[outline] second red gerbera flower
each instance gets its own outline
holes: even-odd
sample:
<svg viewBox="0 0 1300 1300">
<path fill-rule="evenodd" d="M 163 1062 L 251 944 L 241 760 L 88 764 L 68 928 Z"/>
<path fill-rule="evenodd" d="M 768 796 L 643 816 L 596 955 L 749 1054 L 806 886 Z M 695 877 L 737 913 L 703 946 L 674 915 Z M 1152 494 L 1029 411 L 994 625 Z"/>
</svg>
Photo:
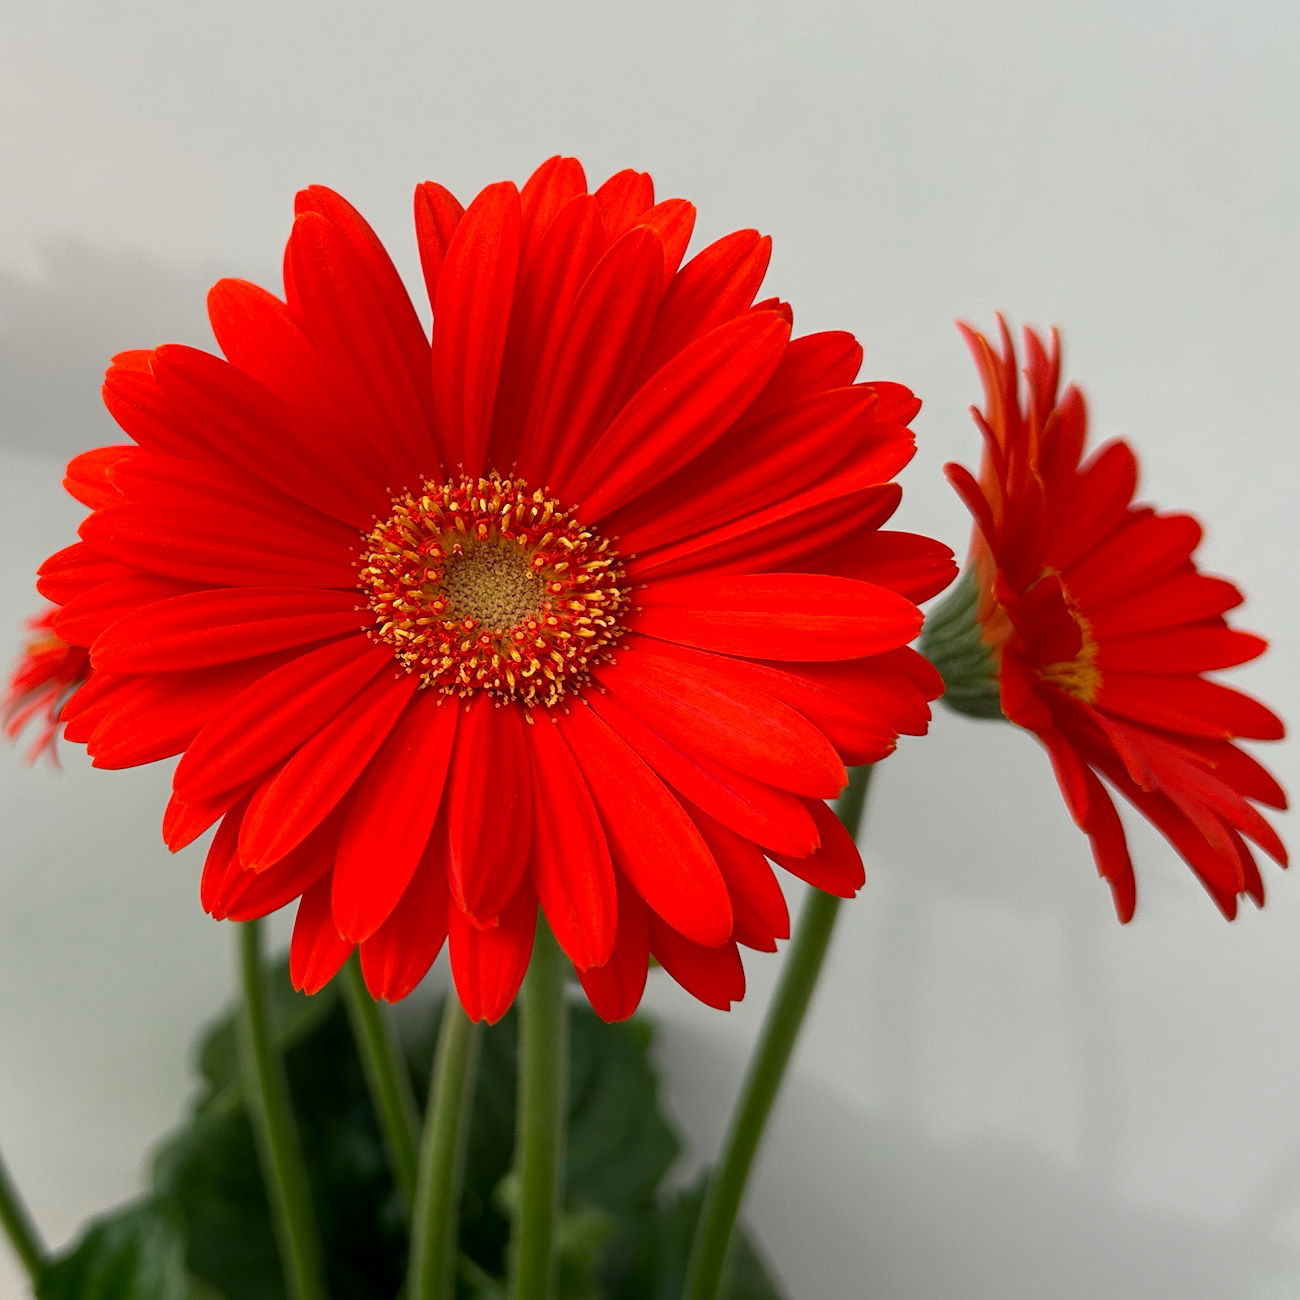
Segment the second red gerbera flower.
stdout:
<svg viewBox="0 0 1300 1300">
<path fill-rule="evenodd" d="M 939 680 L 908 644 L 920 627 L 916 605 L 950 580 L 950 552 L 930 539 L 879 531 L 900 497 L 890 478 L 911 458 L 914 397 L 899 385 L 855 383 L 862 352 L 847 333 L 791 337 L 791 310 L 775 299 L 755 304 L 769 243 L 751 230 L 724 237 L 681 266 L 695 211 L 682 199 L 655 203 L 649 177 L 623 171 L 590 194 L 578 163 L 555 158 L 523 186 L 490 185 L 466 209 L 435 183 L 418 189 L 415 221 L 434 323 L 430 341 L 379 240 L 355 211 L 328 189 L 304 191 L 286 254 L 285 301 L 242 281 L 217 284 L 209 308 L 224 359 L 178 345 L 120 355 L 106 378 L 105 401 L 135 445 L 89 452 L 72 463 L 67 485 L 92 511 L 77 542 L 43 566 L 40 589 L 59 603 L 58 634 L 92 652 L 93 676 L 67 707 L 68 738 L 86 742 L 97 764 L 116 768 L 181 754 L 164 833 L 174 849 L 220 821 L 204 870 L 203 902 L 217 917 L 255 918 L 300 897 L 291 968 L 300 987 L 320 988 L 358 944 L 371 991 L 390 1000 L 410 991 L 449 937 L 453 977 L 470 1016 L 496 1020 L 511 1002 L 529 959 L 539 905 L 602 1016 L 628 1016 L 638 1003 L 650 953 L 695 996 L 724 1007 L 744 991 L 737 944 L 770 950 L 787 931 L 786 907 L 767 857 L 820 888 L 851 895 L 863 881 L 857 851 L 822 801 L 842 789 L 845 766 L 883 758 L 901 732 L 922 732 Z"/>
<path fill-rule="evenodd" d="M 1048 346 L 1025 330 L 1027 394 L 1022 402 L 1016 353 L 1004 324 L 1000 354 L 981 334 L 964 330 L 982 375 L 986 407 L 975 415 L 985 441 L 979 481 L 961 466 L 948 466 L 949 476 L 976 520 L 968 569 L 944 603 L 928 618 L 924 648 L 944 673 L 950 705 L 978 716 L 1004 716 L 1037 735 L 1047 749 L 1073 818 L 1089 835 L 1099 871 L 1111 885 L 1120 919 L 1131 919 L 1137 892 L 1124 832 L 1104 779 L 1161 830 L 1230 918 L 1241 894 L 1263 903 L 1263 885 L 1250 842 L 1285 865 L 1286 848 L 1254 804 L 1285 808 L 1285 795 L 1273 777 L 1235 743 L 1239 738 L 1271 740 L 1283 735 L 1282 722 L 1259 702 L 1204 675 L 1254 659 L 1267 647 L 1261 638 L 1229 627 L 1224 615 L 1243 601 L 1235 585 L 1199 572 L 1193 556 L 1202 534 L 1195 519 L 1134 503 L 1138 466 L 1129 445 L 1116 439 L 1085 456 L 1087 425 L 1083 396 L 1073 386 L 1060 393 L 1060 359 L 1055 335 Z"/>
</svg>

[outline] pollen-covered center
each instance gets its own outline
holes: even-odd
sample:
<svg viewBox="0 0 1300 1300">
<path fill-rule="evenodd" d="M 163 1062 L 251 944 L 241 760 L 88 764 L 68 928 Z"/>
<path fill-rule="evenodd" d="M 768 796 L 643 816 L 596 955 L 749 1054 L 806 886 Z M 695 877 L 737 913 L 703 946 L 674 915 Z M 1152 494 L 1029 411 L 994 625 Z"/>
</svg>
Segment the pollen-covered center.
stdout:
<svg viewBox="0 0 1300 1300">
<path fill-rule="evenodd" d="M 449 556 L 442 568 L 442 587 L 449 602 L 449 613 L 460 618 L 469 617 L 491 628 L 514 627 L 540 612 L 544 594 L 541 579 L 521 548 L 471 541 L 462 553 Z"/>
<path fill-rule="evenodd" d="M 418 674 L 423 685 L 466 697 L 480 690 L 528 705 L 553 705 L 588 681 L 592 670 L 621 638 L 629 596 L 619 558 L 607 541 L 583 525 L 553 499 L 517 480 L 492 476 L 441 483 L 427 481 L 420 490 L 394 498 L 392 514 L 366 535 L 360 566 L 360 584 L 376 617 L 371 637 L 391 647 L 405 670 Z"/>
</svg>

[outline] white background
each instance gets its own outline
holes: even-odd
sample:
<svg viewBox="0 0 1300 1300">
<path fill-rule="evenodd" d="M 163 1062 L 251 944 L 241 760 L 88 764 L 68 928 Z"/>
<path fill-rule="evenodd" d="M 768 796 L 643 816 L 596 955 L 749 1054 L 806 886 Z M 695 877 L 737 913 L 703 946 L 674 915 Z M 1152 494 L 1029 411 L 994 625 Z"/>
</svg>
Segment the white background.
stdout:
<svg viewBox="0 0 1300 1300">
<path fill-rule="evenodd" d="M 701 207 L 701 237 L 755 224 L 776 238 L 770 290 L 794 301 L 799 329 L 850 327 L 865 341 L 868 375 L 907 381 L 926 399 L 902 518 L 962 549 L 966 522 L 938 474 L 944 460 L 977 456 L 966 407 L 978 391 L 952 319 L 990 325 L 993 312 L 1066 329 L 1069 370 L 1090 395 L 1098 434 L 1127 433 L 1141 450 L 1149 499 L 1194 510 L 1210 524 L 1203 560 L 1250 590 L 1243 623 L 1274 638 L 1273 654 L 1234 678 L 1296 719 L 1297 356 L 1297 11 L 1290 1 L 1102 0 L 1087 5 L 893 0 L 872 4 L 679 3 L 139 5 L 116 2 L 0 8 L 0 622 L 14 647 L 37 562 L 70 539 L 77 514 L 56 488 L 61 463 L 78 450 L 118 439 L 96 395 L 110 353 L 171 340 L 206 343 L 202 291 L 222 273 L 274 283 L 295 187 L 322 181 L 367 212 L 408 272 L 415 267 L 408 205 L 415 182 L 436 177 L 464 196 L 562 150 L 583 157 L 594 179 L 633 164 Z M 1033 740 L 1008 728 L 945 716 L 880 772 L 867 838 L 870 885 L 845 914 L 812 1022 L 760 1165 L 749 1211 L 793 1300 L 959 1297 L 1278 1297 L 1300 1294 L 1300 883 L 1268 868 L 1269 906 L 1228 926 L 1163 841 L 1138 830 L 1139 918 L 1121 929 Z M 157 839 L 166 772 L 95 773 L 70 749 L 62 777 L 0 753 L 0 1144 L 52 1241 L 139 1187 L 145 1147 L 180 1114 L 196 1026 L 231 990 L 231 934 L 198 910 L 199 850 L 170 860 Z M 668 983 L 651 991 L 672 1106 L 699 1153 L 712 1152 L 780 959 L 753 958 L 750 998 L 729 1017 L 705 1010 Z M 1293 747 L 1264 755 L 1293 788 L 1300 786 Z M 16 1270 L 0 1258 L 0 1296 L 22 1295 Z"/>
</svg>

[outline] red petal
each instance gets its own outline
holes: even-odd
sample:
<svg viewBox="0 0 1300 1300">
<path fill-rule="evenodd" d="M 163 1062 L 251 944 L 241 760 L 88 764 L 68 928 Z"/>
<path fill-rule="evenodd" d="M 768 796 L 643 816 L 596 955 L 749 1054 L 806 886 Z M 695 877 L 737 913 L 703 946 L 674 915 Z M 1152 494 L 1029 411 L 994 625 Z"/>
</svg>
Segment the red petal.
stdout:
<svg viewBox="0 0 1300 1300">
<path fill-rule="evenodd" d="M 530 752 L 534 787 L 534 827 L 532 853 L 532 874 L 540 905 L 560 946 L 579 970 L 608 963 L 615 940 L 618 902 L 615 878 L 605 831 L 583 775 L 555 724 L 546 716 L 524 729 Z"/>
<path fill-rule="evenodd" d="M 529 756 L 519 709 L 513 704 L 497 707 L 481 692 L 469 704 L 460 720 L 446 791 L 448 836 L 450 847 L 450 885 L 457 908 L 487 927 L 516 893 L 525 871 L 531 842 L 532 792 Z"/>
<path fill-rule="evenodd" d="M 216 919 L 227 919 L 223 902 L 224 894 L 243 871 L 237 852 L 238 827 L 245 805 L 241 804 L 236 810 L 222 820 L 209 846 L 201 878 L 200 899 L 203 910 Z"/>
<path fill-rule="evenodd" d="M 425 182 L 416 187 L 414 203 L 416 232 L 421 264 L 430 305 L 436 301 L 437 288 L 450 244 L 456 228 L 464 214 L 464 208 L 446 188 L 436 182 Z"/>
<path fill-rule="evenodd" d="M 133 679 L 122 675 L 107 673 L 95 673 L 80 685 L 63 705 L 60 716 L 63 721 L 80 724 L 83 718 L 89 721 L 97 721 L 103 710 L 111 705 L 114 697 L 133 684 Z M 82 744 L 85 736 L 72 738 Z"/>
<path fill-rule="evenodd" d="M 774 505 L 638 555 L 628 567 L 634 581 L 692 575 L 697 569 L 719 577 L 722 573 L 749 573 L 809 569 L 821 570 L 841 552 L 855 556 L 876 537 L 871 531 L 891 515 L 902 495 L 898 485 L 866 484 L 855 467 L 848 466 L 809 489 L 794 494 Z"/>
<path fill-rule="evenodd" d="M 774 872 L 759 848 L 702 813 L 694 812 L 693 816 L 724 875 L 732 902 L 735 924 L 734 939 L 741 944 L 762 951 L 776 951 L 776 940 L 788 938 L 790 933 L 789 916 L 785 900 Z"/>
<path fill-rule="evenodd" d="M 1118 669 L 1136 673 L 1191 674 L 1230 667 L 1258 658 L 1267 648 L 1268 642 L 1258 636 L 1225 627 L 1188 627 L 1123 637 L 1113 637 L 1098 643 L 1098 666 L 1104 671 Z"/>
<path fill-rule="evenodd" d="M 769 856 L 785 869 L 814 887 L 840 897 L 853 897 L 865 882 L 865 873 L 857 846 L 834 812 L 826 804 L 816 803 L 810 806 L 821 836 L 821 847 L 806 858 L 795 858 L 769 850 Z"/>
<path fill-rule="evenodd" d="M 330 883 L 327 875 L 304 893 L 298 908 L 290 948 L 290 979 L 295 989 L 308 994 L 319 992 L 336 974 L 351 954 L 354 945 L 340 936 L 334 926 L 330 910 Z"/>
<path fill-rule="evenodd" d="M 436 959 L 447 937 L 449 902 L 445 854 L 431 854 L 416 871 L 407 888 L 387 919 L 360 947 L 362 970 L 371 996 L 394 1003 L 407 996 L 423 978 Z"/>
<path fill-rule="evenodd" d="M 176 772 L 173 786 L 186 802 L 208 797 L 252 780 L 280 762 L 322 728 L 377 675 L 393 668 L 392 655 L 360 638 L 351 638 L 308 652 L 254 682 L 232 701 L 226 712 L 203 728 L 189 747 Z"/>
<path fill-rule="evenodd" d="M 827 331 L 793 338 L 775 373 L 752 409 L 751 418 L 764 418 L 811 395 L 852 385 L 857 377 L 863 357 L 862 347 L 851 333 L 840 331 Z"/>
<path fill-rule="evenodd" d="M 1123 593 L 1147 590 L 1157 585 L 1174 569 L 1188 560 L 1201 540 L 1202 530 L 1198 522 L 1188 515 L 1134 515 L 1130 524 L 1090 550 L 1065 576 L 1066 585 L 1082 607 L 1087 608 L 1094 602 Z"/>
<path fill-rule="evenodd" d="M 449 246 L 435 301 L 432 346 L 432 381 L 444 462 L 449 465 L 462 464 L 469 475 L 484 471 L 500 368 L 514 299 L 521 234 L 519 195 L 513 184 L 503 182 L 484 189 L 470 205 Z"/>
<path fill-rule="evenodd" d="M 653 584 L 640 594 L 641 612 L 635 617 L 635 630 L 649 636 L 724 653 L 762 658 L 816 661 L 856 658 L 891 650 L 911 642 L 921 630 L 921 614 L 910 601 L 884 588 L 833 576 L 784 573 L 672 580 Z"/>
<path fill-rule="evenodd" d="M 182 752 L 207 722 L 221 713 L 250 682 L 277 665 L 276 659 L 255 661 L 217 670 L 159 676 L 133 676 L 122 679 L 122 686 L 108 702 L 77 717 L 79 727 L 93 722 L 93 730 L 85 741 L 96 768 L 117 769 L 153 762 Z"/>
<path fill-rule="evenodd" d="M 1245 797 L 1278 809 L 1285 809 L 1288 805 L 1286 793 L 1274 777 L 1255 759 L 1232 744 L 1216 740 L 1201 740 L 1180 736 L 1179 744 L 1183 749 L 1193 754 L 1226 784 Z"/>
<path fill-rule="evenodd" d="M 52 629 L 61 639 L 73 645 L 89 646 L 123 619 L 129 617 L 141 608 L 191 590 L 190 585 L 173 579 L 135 572 L 126 576 L 106 581 L 73 597 L 53 616 Z"/>
<path fill-rule="evenodd" d="M 292 407 L 236 366 L 195 348 L 170 345 L 157 349 L 153 364 L 154 397 L 143 391 L 143 380 L 135 379 L 140 401 L 152 402 L 158 422 L 165 423 L 180 446 L 156 447 L 152 450 L 203 460 L 232 469 L 248 479 L 249 487 L 272 493 L 273 499 L 290 499 L 353 528 L 368 527 L 374 512 L 385 504 L 384 474 L 373 466 L 377 456 L 365 441 L 338 427 L 337 412 L 318 412 L 319 393 L 313 393 L 312 405 Z M 244 288 L 260 294 L 251 286 L 223 290 L 224 281 L 210 293 L 210 312 L 221 309 L 212 304 L 224 294 L 240 300 Z"/>
<path fill-rule="evenodd" d="M 455 905 L 449 912 L 449 944 L 453 978 L 462 1006 L 469 1019 L 494 1024 L 506 1013 L 519 990 L 531 956 L 537 920 L 537 903 L 530 890 L 524 887 L 500 914 L 497 924 L 488 929 L 481 929 Z"/>
<path fill-rule="evenodd" d="M 528 423 L 527 446 L 546 449 L 548 482 L 563 483 L 572 465 L 591 447 L 625 398 L 630 368 L 639 359 L 662 292 L 664 249 L 655 233 L 637 227 L 621 238 L 595 266 L 574 301 L 572 314 L 548 363 L 544 365 Z"/>
<path fill-rule="evenodd" d="M 1084 828 L 1089 837 L 1095 862 L 1099 873 L 1110 885 L 1118 918 L 1124 924 L 1133 917 L 1136 901 L 1136 885 L 1123 827 L 1110 795 L 1092 771 L 1085 771 L 1088 790 L 1088 816 Z"/>
<path fill-rule="evenodd" d="M 650 917 L 650 949 L 667 973 L 688 992 L 706 1004 L 720 1010 L 729 1010 L 733 1003 L 743 998 L 745 990 L 745 976 L 735 942 L 728 942 L 718 947 L 706 947 L 689 941 L 654 915 Z"/>
<path fill-rule="evenodd" d="M 769 379 L 790 337 L 788 324 L 776 314 L 763 311 L 728 322 L 695 342 L 654 372 L 613 421 L 567 482 L 556 481 L 556 490 L 583 499 L 584 516 L 597 521 L 668 477 L 714 442 L 735 422 Z"/>
<path fill-rule="evenodd" d="M 892 655 L 829 663 L 778 665 L 728 658 L 664 642 L 653 642 L 634 637 L 628 642 L 631 647 L 654 646 L 663 659 L 683 665 L 687 671 L 696 666 L 727 674 L 738 689 L 777 699 L 806 718 L 847 762 L 875 761 L 892 751 L 899 733 L 925 734 L 930 714 L 923 693 Z M 757 842 L 771 843 L 756 834 L 752 836 Z"/>
<path fill-rule="evenodd" d="M 110 446 L 87 451 L 73 458 L 68 464 L 63 486 L 76 500 L 92 509 L 118 503 L 121 497 L 110 476 L 111 470 L 124 459 L 138 453 L 134 446 Z"/>
<path fill-rule="evenodd" d="M 82 537 L 102 552 L 148 572 L 208 585 L 282 585 L 354 588 L 357 580 L 355 556 L 342 546 L 280 522 L 270 521 L 257 511 L 213 506 L 201 517 L 187 511 L 154 504 L 129 504 L 102 509 L 89 517 L 80 528 Z"/>
<path fill-rule="evenodd" d="M 254 510 L 266 518 L 306 532 L 328 544 L 355 551 L 357 529 L 328 516 L 252 476 L 238 466 L 212 458 L 186 459 L 141 451 L 114 469 L 114 482 L 122 492 L 122 502 L 160 505 L 201 516 L 213 509 Z"/>
<path fill-rule="evenodd" d="M 725 661 L 716 660 L 716 668 L 705 662 L 656 653 L 654 643 L 638 641 L 637 646 L 620 647 L 617 665 L 604 665 L 596 671 L 599 682 L 663 735 L 688 750 L 721 757 L 721 761 L 771 785 L 799 794 L 821 798 L 837 796 L 848 780 L 843 765 L 821 732 L 795 711 L 769 695 L 740 684 L 725 673 Z"/>
<path fill-rule="evenodd" d="M 818 726 L 851 766 L 879 760 L 892 751 L 898 734 L 925 735 L 932 714 L 926 702 L 942 693 L 941 681 L 918 682 L 910 671 L 910 658 L 916 653 L 908 650 L 865 659 L 821 664 L 753 665 L 755 682 L 802 713 Z M 745 678 L 751 669 L 746 665 Z"/>
<path fill-rule="evenodd" d="M 494 415 L 493 451 L 499 465 L 518 461 L 521 473 L 532 481 L 550 482 L 550 448 L 538 444 L 531 432 L 529 417 L 540 379 L 552 373 L 557 355 L 566 345 L 568 324 L 576 297 L 607 242 L 596 201 L 588 195 L 579 195 L 560 212 L 536 246 L 526 249 L 513 309 Z"/>
<path fill-rule="evenodd" d="M 1132 593 L 1127 592 L 1088 606 L 1088 616 L 1100 642 L 1115 636 L 1137 634 L 1191 624 L 1219 617 L 1242 603 L 1243 598 L 1239 590 L 1229 582 L 1190 571 L 1170 576 L 1153 588 Z"/>
<path fill-rule="evenodd" d="M 796 494 L 835 482 L 840 471 L 851 472 L 856 483 L 885 482 L 913 455 L 915 441 L 907 428 L 876 423 L 874 393 L 859 386 L 819 393 L 757 421 L 753 409 L 717 443 L 642 501 L 633 501 L 610 522 L 624 552 L 640 553 L 780 504 Z"/>
<path fill-rule="evenodd" d="M 122 430 L 144 449 L 161 454 L 180 456 L 193 455 L 196 449 L 204 446 L 201 440 L 196 443 L 184 412 L 176 412 L 163 397 L 150 366 L 124 366 L 114 363 L 106 372 L 101 393 L 106 408 Z M 154 353 L 147 353 L 151 364 Z"/>
<path fill-rule="evenodd" d="M 794 853 L 810 853 L 819 841 L 811 818 L 800 798 L 759 782 L 700 753 L 687 754 L 666 740 L 611 694 L 591 695 L 589 704 L 663 780 L 687 800 L 754 842 L 779 847 Z"/>
<path fill-rule="evenodd" d="M 170 852 L 175 853 L 193 842 L 250 793 L 250 786 L 244 786 L 212 798 L 184 801 L 173 793 L 165 810 L 162 825 L 162 837 Z"/>
<path fill-rule="evenodd" d="M 681 262 L 695 224 L 696 210 L 693 205 L 683 199 L 668 199 L 638 214 L 634 225 L 652 230 L 659 236 L 664 252 L 664 286 L 670 284 Z"/>
<path fill-rule="evenodd" d="M 573 198 L 587 193 L 587 181 L 581 164 L 576 158 L 553 156 L 541 164 L 526 181 L 520 192 L 521 209 L 526 235 L 535 240 L 546 230 L 562 210 Z"/>
<path fill-rule="evenodd" d="M 219 841 L 223 842 L 227 855 L 226 871 L 210 879 L 207 864 L 204 871 L 202 897 L 204 909 L 217 920 L 245 921 L 272 914 L 311 888 L 329 871 L 337 838 L 336 818 L 329 819 L 318 831 L 269 869 L 260 872 L 244 866 L 238 857 L 237 844 L 241 812 L 232 811 L 223 822 L 213 843 L 214 851 Z"/>
<path fill-rule="evenodd" d="M 396 907 L 426 851 L 440 807 L 460 706 L 433 692 L 423 692 L 412 701 L 358 783 L 351 811 L 340 837 L 333 881 L 333 912 L 340 932 L 360 943 L 370 939 Z"/>
<path fill-rule="evenodd" d="M 648 911 L 644 902 L 621 876 L 618 880 L 617 934 L 610 960 L 603 966 L 577 970 L 578 977 L 594 1010 L 606 1022 L 625 1020 L 636 1011 L 644 991 L 648 969 Z"/>
<path fill-rule="evenodd" d="M 637 215 L 645 211 L 654 202 L 653 185 L 650 175 L 626 169 L 613 175 L 595 191 L 595 197 L 599 205 L 607 228 L 615 235 L 621 234 Z"/>
<path fill-rule="evenodd" d="M 397 681 L 385 676 L 374 679 L 352 700 L 341 707 L 335 717 L 295 751 L 285 764 L 256 791 L 243 821 L 240 840 L 240 856 L 247 866 L 260 870 L 278 861 L 316 828 L 352 788 L 409 703 L 419 681 L 411 674 L 403 674 Z"/>
<path fill-rule="evenodd" d="M 658 368 L 698 337 L 746 312 L 753 302 L 770 260 L 771 240 L 754 230 L 741 230 L 722 237 L 696 254 L 675 277 L 664 302 L 646 358 L 646 373 Z"/>
<path fill-rule="evenodd" d="M 134 576 L 136 572 L 132 567 L 110 558 L 84 542 L 78 541 L 49 557 L 38 569 L 37 591 L 48 600 L 60 605 L 65 604 L 96 586 L 115 579 Z"/>
<path fill-rule="evenodd" d="M 248 451 L 256 453 L 258 418 L 267 416 L 267 398 L 254 399 L 246 425 L 241 419 L 238 443 L 249 450 L 238 452 L 228 443 L 226 451 L 252 472 L 276 472 L 282 452 L 276 444 L 283 437 L 298 466 L 294 480 L 311 503 L 361 527 L 371 515 L 383 510 L 392 494 L 385 489 L 401 471 L 387 455 L 387 449 L 371 443 L 364 411 L 355 412 L 332 371 L 283 302 L 259 287 L 239 280 L 222 280 L 209 293 L 208 307 L 214 333 L 228 360 L 279 402 L 279 409 L 289 413 L 287 431 L 283 414 L 260 426 L 278 431 L 266 448 L 265 471 L 249 465 Z M 364 506 L 361 518 L 351 513 Z"/>
<path fill-rule="evenodd" d="M 429 469 L 435 446 L 432 435 L 433 403 L 428 371 L 429 343 L 402 280 L 378 237 L 357 211 L 337 194 L 323 186 L 313 186 L 297 195 L 295 224 L 286 251 L 286 286 L 289 308 L 300 318 L 339 387 L 365 406 L 368 442 L 383 449 L 384 458 L 407 473 L 406 483 Z"/>
<path fill-rule="evenodd" d="M 1064 569 L 1071 565 L 1124 522 L 1137 485 L 1137 461 L 1132 451 L 1124 442 L 1116 441 L 1097 450 L 1090 459 L 1088 466 L 1077 471 L 1067 489 L 1068 499 L 1053 519 L 1054 535 L 1050 543 L 1053 566 Z"/>
<path fill-rule="evenodd" d="M 641 759 L 591 709 L 581 705 L 556 721 L 587 781 L 603 821 L 614 861 L 649 906 L 674 928 L 700 942 L 724 943 L 732 931 L 731 907 L 724 880 L 696 826 L 679 803 Z"/>
<path fill-rule="evenodd" d="M 247 587 L 201 591 L 157 601 L 118 620 L 96 642 L 91 657 L 96 668 L 125 672 L 161 672 L 205 667 L 259 656 L 356 632 L 369 615 L 358 611 L 356 593 L 304 589 Z"/>
<path fill-rule="evenodd" d="M 922 535 L 893 531 L 880 531 L 840 547 L 835 554 L 823 558 L 816 566 L 819 571 L 852 578 L 890 589 L 916 603 L 926 602 L 945 589 L 957 577 L 957 568 L 951 549 L 943 543 Z"/>
<path fill-rule="evenodd" d="M 1237 737 L 1270 740 L 1283 738 L 1285 728 L 1281 720 L 1261 703 L 1233 689 L 1195 677 L 1166 677 L 1153 674 L 1134 674 L 1111 671 L 1103 677 L 1101 694 L 1095 704 L 1098 709 L 1164 729 L 1196 736 Z"/>
</svg>

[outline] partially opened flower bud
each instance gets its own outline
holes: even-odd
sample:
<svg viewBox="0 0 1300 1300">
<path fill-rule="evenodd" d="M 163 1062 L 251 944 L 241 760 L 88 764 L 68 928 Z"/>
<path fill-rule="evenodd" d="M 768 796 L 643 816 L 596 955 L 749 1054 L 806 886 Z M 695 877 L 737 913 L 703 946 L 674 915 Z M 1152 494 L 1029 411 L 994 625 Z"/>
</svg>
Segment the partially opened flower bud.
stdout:
<svg viewBox="0 0 1300 1300">
<path fill-rule="evenodd" d="M 53 631 L 52 624 L 56 609 L 50 609 L 27 620 L 29 636 L 11 675 L 6 693 L 0 707 L 6 734 L 14 740 L 33 722 L 39 722 L 35 740 L 26 757 L 33 762 L 44 752 L 57 764 L 57 743 L 61 722 L 62 707 L 73 691 L 85 681 L 90 671 L 89 656 L 85 648 L 68 644 Z"/>
</svg>

